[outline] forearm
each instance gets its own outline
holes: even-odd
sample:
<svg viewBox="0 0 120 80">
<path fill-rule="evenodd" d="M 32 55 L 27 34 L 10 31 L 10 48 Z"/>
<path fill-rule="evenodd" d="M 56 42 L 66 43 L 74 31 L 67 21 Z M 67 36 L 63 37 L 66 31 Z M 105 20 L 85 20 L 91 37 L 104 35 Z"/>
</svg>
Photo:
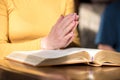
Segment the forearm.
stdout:
<svg viewBox="0 0 120 80">
<path fill-rule="evenodd" d="M 0 58 L 3 58 L 12 52 L 18 50 L 36 50 L 41 49 L 40 43 L 41 39 L 37 39 L 33 40 L 24 42 L 16 43 L 0 43 Z"/>
</svg>

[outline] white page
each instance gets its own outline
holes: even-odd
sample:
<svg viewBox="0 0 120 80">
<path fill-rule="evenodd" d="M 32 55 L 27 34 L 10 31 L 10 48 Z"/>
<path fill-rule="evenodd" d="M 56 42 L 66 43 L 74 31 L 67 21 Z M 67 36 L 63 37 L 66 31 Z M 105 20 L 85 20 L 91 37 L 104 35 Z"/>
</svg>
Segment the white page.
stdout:
<svg viewBox="0 0 120 80">
<path fill-rule="evenodd" d="M 69 49 L 57 50 L 42 50 L 28 51 L 17 51 L 12 53 L 14 54 L 18 53 L 16 54 L 20 53 L 18 54 L 32 55 L 37 56 L 43 58 L 57 58 L 69 55 L 79 52 L 85 51 L 89 53 L 91 57 L 93 56 L 100 51 L 102 50 L 95 49 L 83 48 L 67 48 Z M 11 53 L 11 55 L 12 55 L 12 54 Z"/>
<path fill-rule="evenodd" d="M 32 55 L 33 54 L 40 57 L 47 58 L 57 58 L 69 55 L 79 52 L 86 51 L 90 54 L 91 58 L 93 56 L 101 50 L 95 49 L 81 48 L 68 48 L 70 49 L 58 50 L 48 50 L 44 51 L 44 49 L 42 52 L 42 49 L 39 53 L 39 51 L 34 53 L 33 51 Z"/>
<path fill-rule="evenodd" d="M 28 51 L 16 51 L 7 56 L 7 58 L 22 62 L 27 63 L 32 65 L 36 65 L 45 60 L 46 59 L 53 59 L 62 57 L 73 54 L 79 52 L 85 51 L 89 53 L 91 57 L 91 61 L 92 60 L 92 56 L 94 56 L 97 52 L 101 51 L 97 49 L 81 48 L 67 48 L 69 49 L 57 50 L 42 50 Z"/>
</svg>

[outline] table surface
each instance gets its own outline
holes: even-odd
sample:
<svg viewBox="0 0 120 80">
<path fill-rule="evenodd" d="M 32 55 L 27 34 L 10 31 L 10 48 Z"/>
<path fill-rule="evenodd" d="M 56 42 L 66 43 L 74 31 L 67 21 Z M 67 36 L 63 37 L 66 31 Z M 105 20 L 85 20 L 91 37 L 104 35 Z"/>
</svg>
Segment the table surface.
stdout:
<svg viewBox="0 0 120 80">
<path fill-rule="evenodd" d="M 27 65 L 14 62 L 11 62 L 12 66 L 9 65 L 10 68 L 4 67 L 0 66 L 0 80 L 120 80 L 120 67 L 112 67 L 108 66 L 96 67 L 90 66 L 83 64 L 67 65 L 57 66 L 41 67 L 35 67 Z"/>
</svg>

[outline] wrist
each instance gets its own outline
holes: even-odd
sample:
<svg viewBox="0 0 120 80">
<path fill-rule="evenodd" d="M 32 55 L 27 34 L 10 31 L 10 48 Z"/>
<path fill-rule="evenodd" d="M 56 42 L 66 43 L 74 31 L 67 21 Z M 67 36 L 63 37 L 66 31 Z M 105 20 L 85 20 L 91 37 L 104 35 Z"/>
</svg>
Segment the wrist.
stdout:
<svg viewBox="0 0 120 80">
<path fill-rule="evenodd" d="M 42 38 L 41 43 L 41 49 L 46 50 L 52 50 L 53 49 L 50 44 L 50 47 L 48 43 L 47 37 L 43 37 L 45 38 Z"/>
</svg>

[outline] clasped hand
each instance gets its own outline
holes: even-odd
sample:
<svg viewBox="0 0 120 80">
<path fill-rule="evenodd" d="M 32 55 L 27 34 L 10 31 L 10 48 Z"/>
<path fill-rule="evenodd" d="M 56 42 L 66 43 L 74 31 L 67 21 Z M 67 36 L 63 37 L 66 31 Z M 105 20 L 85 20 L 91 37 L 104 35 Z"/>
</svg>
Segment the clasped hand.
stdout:
<svg viewBox="0 0 120 80">
<path fill-rule="evenodd" d="M 77 13 L 72 13 L 74 14 L 70 14 L 64 17 L 65 16 L 60 16 L 60 17 L 57 21 L 56 23 L 52 28 L 49 34 L 47 35 L 49 36 L 44 37 L 41 41 L 41 48 L 44 49 L 58 49 L 67 47 L 73 40 L 74 36 L 74 31 L 76 28 L 78 24 L 78 15 L 75 14 Z"/>
</svg>

